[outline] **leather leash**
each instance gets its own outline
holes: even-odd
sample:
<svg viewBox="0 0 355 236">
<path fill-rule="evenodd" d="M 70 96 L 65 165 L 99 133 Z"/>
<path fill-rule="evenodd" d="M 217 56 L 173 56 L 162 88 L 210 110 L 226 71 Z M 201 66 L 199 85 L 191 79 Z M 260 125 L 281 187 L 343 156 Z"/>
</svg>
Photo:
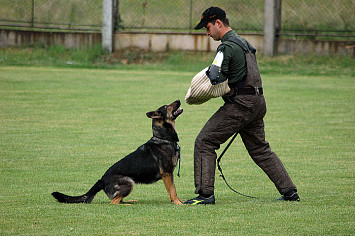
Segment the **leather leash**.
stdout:
<svg viewBox="0 0 355 236">
<path fill-rule="evenodd" d="M 228 187 L 234 192 L 245 197 L 253 198 L 255 199 L 259 199 L 259 198 L 252 196 L 247 195 L 239 192 L 234 189 L 230 186 L 226 180 L 221 168 L 220 163 L 221 159 L 228 149 L 237 136 L 238 134 L 237 132 L 232 138 L 228 144 L 220 155 L 217 160 L 217 164 L 218 170 L 219 170 L 221 174 L 220 177 L 222 177 Z"/>
</svg>

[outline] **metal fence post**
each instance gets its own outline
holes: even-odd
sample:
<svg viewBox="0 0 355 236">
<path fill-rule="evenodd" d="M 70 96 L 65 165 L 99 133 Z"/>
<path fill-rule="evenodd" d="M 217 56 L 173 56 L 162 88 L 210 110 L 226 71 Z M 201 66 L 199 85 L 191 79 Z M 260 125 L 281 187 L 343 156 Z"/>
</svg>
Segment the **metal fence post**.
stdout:
<svg viewBox="0 0 355 236">
<path fill-rule="evenodd" d="M 282 15 L 281 17 L 282 10 L 281 12 L 282 8 L 282 0 L 276 0 L 276 11 L 275 15 L 276 13 L 275 20 L 275 26 L 276 32 L 275 32 L 277 40 L 279 38 L 282 26 Z M 277 44 L 277 41 L 276 42 Z"/>
<path fill-rule="evenodd" d="M 276 31 L 275 27 L 276 21 L 276 0 L 265 0 L 264 3 L 264 54 L 268 56 L 274 56 L 275 48 L 275 44 L 276 36 L 275 38 Z"/>
<path fill-rule="evenodd" d="M 190 0 L 190 10 L 189 15 L 190 13 L 189 22 L 189 32 L 193 31 L 192 30 L 192 0 Z"/>
<path fill-rule="evenodd" d="M 102 33 L 102 48 L 110 53 L 112 52 L 113 36 L 113 0 L 104 0 L 102 1 L 103 7 L 103 14 Z"/>
<path fill-rule="evenodd" d="M 31 27 L 34 27 L 34 14 L 35 8 L 34 10 L 35 6 L 34 0 L 32 0 L 32 5 L 31 20 Z"/>
<path fill-rule="evenodd" d="M 113 3 L 113 33 L 119 26 L 119 0 L 114 0 Z"/>
</svg>

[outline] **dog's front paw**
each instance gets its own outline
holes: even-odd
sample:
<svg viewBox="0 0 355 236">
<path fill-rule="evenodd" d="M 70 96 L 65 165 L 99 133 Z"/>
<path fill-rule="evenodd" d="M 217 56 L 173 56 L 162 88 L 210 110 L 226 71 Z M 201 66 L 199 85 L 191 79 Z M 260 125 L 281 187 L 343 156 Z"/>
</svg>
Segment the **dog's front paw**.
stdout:
<svg viewBox="0 0 355 236">
<path fill-rule="evenodd" d="M 172 202 L 175 204 L 176 205 L 184 205 L 180 200 L 176 200 Z"/>
</svg>

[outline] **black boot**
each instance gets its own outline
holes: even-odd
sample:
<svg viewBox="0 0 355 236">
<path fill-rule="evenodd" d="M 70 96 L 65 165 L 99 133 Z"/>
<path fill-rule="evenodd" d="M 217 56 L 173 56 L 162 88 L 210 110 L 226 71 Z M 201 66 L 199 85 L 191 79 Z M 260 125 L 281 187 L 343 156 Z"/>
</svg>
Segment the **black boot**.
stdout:
<svg viewBox="0 0 355 236">
<path fill-rule="evenodd" d="M 292 201 L 300 201 L 300 198 L 298 194 L 297 195 L 297 190 L 292 190 L 286 193 L 282 196 L 279 198 L 277 198 L 277 200 Z"/>
<path fill-rule="evenodd" d="M 214 195 L 210 195 L 209 197 L 201 195 L 199 195 L 199 196 L 189 200 L 185 201 L 184 204 L 196 205 L 205 204 L 203 205 L 210 204 L 215 204 L 215 197 Z"/>
</svg>

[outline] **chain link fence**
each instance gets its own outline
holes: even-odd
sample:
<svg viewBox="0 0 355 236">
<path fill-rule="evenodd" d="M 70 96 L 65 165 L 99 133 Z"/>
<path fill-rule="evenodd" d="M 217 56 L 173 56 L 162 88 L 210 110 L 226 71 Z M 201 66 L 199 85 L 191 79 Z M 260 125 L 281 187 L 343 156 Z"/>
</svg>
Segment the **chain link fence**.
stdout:
<svg viewBox="0 0 355 236">
<path fill-rule="evenodd" d="M 211 0 L 206 0 L 202 1 L 196 0 L 172 0 L 168 1 L 154 0 L 120 0 L 119 10 L 121 22 L 120 26 L 122 26 L 126 29 L 153 29 L 188 30 L 188 31 L 193 29 L 199 21 L 204 10 L 211 6 L 215 6 L 217 1 Z M 218 0 L 218 6 L 226 11 L 232 27 L 245 30 L 259 31 L 263 30 L 263 19 L 264 0 Z"/>
<path fill-rule="evenodd" d="M 248 33 L 254 32 L 262 33 L 264 25 L 264 0 L 187 0 L 114 0 L 118 2 L 117 13 L 117 20 L 115 26 L 115 30 L 162 31 L 192 31 L 194 26 L 199 22 L 202 12 L 209 7 L 216 5 L 226 10 L 232 28 L 239 32 Z M 102 23 L 102 0 L 0 0 L 0 26 L 67 29 L 65 30 L 89 30 L 100 31 Z M 355 0 L 282 0 L 281 34 L 321 34 L 354 37 L 355 33 Z"/>
<path fill-rule="evenodd" d="M 310 34 L 312 32 L 316 34 L 326 32 L 331 36 L 332 34 L 341 35 L 348 35 L 355 38 L 355 0 L 336 0 L 338 1 L 330 0 L 282 0 L 282 32 L 302 32 Z"/>
<path fill-rule="evenodd" d="M 53 29 L 78 30 L 100 30 L 102 23 L 102 1 L 94 0 L 88 0 L 84 1 L 80 0 L 0 0 L 0 26 L 25 27 Z"/>
</svg>

